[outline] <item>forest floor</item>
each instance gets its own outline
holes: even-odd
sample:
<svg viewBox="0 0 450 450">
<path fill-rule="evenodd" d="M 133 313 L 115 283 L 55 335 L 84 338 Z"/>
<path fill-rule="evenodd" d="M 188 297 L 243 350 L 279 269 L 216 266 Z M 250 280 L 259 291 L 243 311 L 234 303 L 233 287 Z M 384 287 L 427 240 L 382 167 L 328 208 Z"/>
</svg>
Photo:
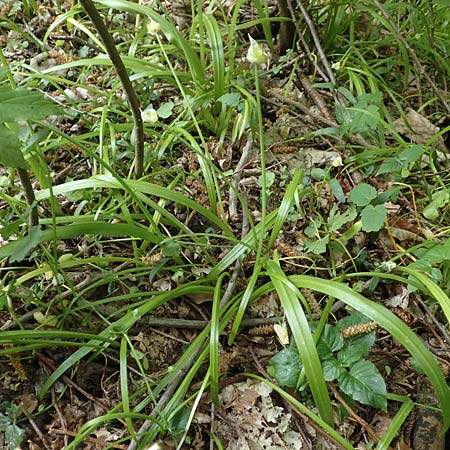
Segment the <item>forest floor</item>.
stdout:
<svg viewBox="0 0 450 450">
<path fill-rule="evenodd" d="M 98 3 L 135 86 L 145 118 L 145 174 L 140 180 L 133 180 L 133 120 L 118 79 L 87 16 L 72 1 L 9 1 L 0 1 L 1 84 L 39 91 L 64 111 L 43 120 L 6 125 L 22 143 L 38 207 L 40 226 L 27 231 L 30 211 L 14 168 L 1 168 L 0 225 L 0 449 L 201 449 L 252 450 L 357 448 L 435 450 L 446 448 L 443 434 L 449 412 L 442 415 L 438 403 L 450 397 L 444 384 L 450 373 L 450 337 L 448 327 L 450 239 L 449 203 L 450 96 L 448 91 L 449 13 L 425 0 L 406 10 L 394 1 L 368 6 L 309 3 L 307 11 L 295 10 L 304 34 L 293 50 L 279 56 L 277 20 L 261 20 L 261 14 L 276 17 L 276 5 L 233 3 L 195 5 L 174 2 L 138 3 L 105 0 Z M 305 359 L 318 357 L 332 411 L 331 423 L 325 424 L 326 407 L 320 407 L 309 367 Z M 248 61 L 249 33 L 268 59 L 258 66 Z M 149 8 L 148 22 L 161 18 L 161 25 L 149 32 L 138 8 Z M 433 368 L 420 367 L 430 354 L 437 363 Z M 434 38 L 424 43 L 432 26 Z"/>
</svg>

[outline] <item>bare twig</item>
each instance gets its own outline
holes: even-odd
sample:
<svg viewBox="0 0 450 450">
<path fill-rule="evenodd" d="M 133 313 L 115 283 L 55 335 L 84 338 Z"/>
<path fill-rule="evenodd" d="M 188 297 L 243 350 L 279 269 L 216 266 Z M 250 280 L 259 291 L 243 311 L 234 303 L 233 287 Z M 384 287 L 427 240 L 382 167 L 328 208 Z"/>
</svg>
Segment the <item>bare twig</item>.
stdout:
<svg viewBox="0 0 450 450">
<path fill-rule="evenodd" d="M 99 400 L 87 392 L 76 383 L 67 376 L 62 376 L 63 381 L 84 396 L 84 397 L 92 402 L 106 412 L 108 411 L 108 406 L 104 404 L 101 400 Z M 52 372 L 56 371 L 56 367 L 52 360 L 40 352 L 36 352 L 36 356 L 39 361 L 43 364 Z"/>
<path fill-rule="evenodd" d="M 242 150 L 241 156 L 237 165 L 234 171 L 229 192 L 229 214 L 232 221 L 238 216 L 237 207 L 237 194 L 238 190 L 239 182 L 241 178 L 241 173 L 250 158 L 253 147 L 253 139 L 250 133 Z"/>
<path fill-rule="evenodd" d="M 366 430 L 371 440 L 377 443 L 381 439 L 378 435 L 370 425 L 358 415 L 355 412 L 345 401 L 331 383 L 330 387 L 335 397 L 344 408 L 351 418 L 357 422 L 362 428 Z"/>
<path fill-rule="evenodd" d="M 134 122 L 135 144 L 135 178 L 140 178 L 143 173 L 144 149 L 144 138 L 143 121 L 139 104 L 138 99 L 129 77 L 125 66 L 117 50 L 110 34 L 105 24 L 97 10 L 92 0 L 79 0 L 97 30 L 104 44 L 110 58 L 116 70 L 127 96 Z"/>
<path fill-rule="evenodd" d="M 326 56 L 321 45 L 320 39 L 319 39 L 317 31 L 314 24 L 311 19 L 308 13 L 304 7 L 301 0 L 297 0 L 297 3 L 309 29 L 315 45 L 320 58 L 329 77 L 329 80 L 334 84 L 336 84 L 336 80 Z"/>
<path fill-rule="evenodd" d="M 97 446 L 110 448 L 122 450 L 126 450 L 128 446 L 120 444 L 116 444 L 87 436 L 84 438 L 84 442 L 94 444 Z M 61 435 L 65 436 L 76 437 L 78 433 L 71 431 L 63 429 L 62 430 L 50 428 L 49 433 L 51 435 Z"/>
</svg>

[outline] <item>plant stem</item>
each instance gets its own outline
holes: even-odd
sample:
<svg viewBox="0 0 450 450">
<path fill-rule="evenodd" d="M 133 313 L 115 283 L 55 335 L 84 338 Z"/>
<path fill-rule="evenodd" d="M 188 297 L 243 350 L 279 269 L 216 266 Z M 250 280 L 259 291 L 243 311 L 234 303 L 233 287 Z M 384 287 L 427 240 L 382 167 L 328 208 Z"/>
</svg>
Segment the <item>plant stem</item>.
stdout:
<svg viewBox="0 0 450 450">
<path fill-rule="evenodd" d="M 129 77 L 125 66 L 117 50 L 110 34 L 105 24 L 95 6 L 92 0 L 79 0 L 97 30 L 104 44 L 110 58 L 114 66 L 122 84 L 126 94 L 134 121 L 135 145 L 135 179 L 141 178 L 143 171 L 144 149 L 144 134 L 142 117 L 137 96 Z"/>
<path fill-rule="evenodd" d="M 17 168 L 17 170 L 24 190 L 25 196 L 27 203 L 31 208 L 30 216 L 29 221 L 30 228 L 38 225 L 38 214 L 36 201 L 33 188 L 29 177 L 26 169 Z"/>
</svg>

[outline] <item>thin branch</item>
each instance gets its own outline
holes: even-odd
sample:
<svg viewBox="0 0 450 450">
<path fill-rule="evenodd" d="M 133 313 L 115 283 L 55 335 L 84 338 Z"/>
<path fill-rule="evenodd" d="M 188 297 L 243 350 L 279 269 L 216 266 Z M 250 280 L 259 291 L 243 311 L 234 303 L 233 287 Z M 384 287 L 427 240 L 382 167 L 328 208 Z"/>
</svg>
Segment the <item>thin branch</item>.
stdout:
<svg viewBox="0 0 450 450">
<path fill-rule="evenodd" d="M 79 0 L 97 30 L 100 36 L 111 60 L 116 70 L 127 96 L 134 122 L 135 144 L 135 179 L 141 178 L 143 171 L 144 149 L 144 134 L 142 117 L 137 96 L 131 82 L 124 64 L 116 48 L 112 38 L 105 24 L 97 10 L 92 0 Z"/>
<path fill-rule="evenodd" d="M 309 29 L 319 56 L 329 77 L 330 81 L 334 84 L 336 84 L 336 80 L 327 58 L 324 52 L 316 29 L 314 24 L 311 19 L 308 13 L 304 7 L 301 0 L 297 0 L 297 3 L 304 18 Z"/>
<path fill-rule="evenodd" d="M 29 220 L 29 224 L 30 228 L 38 225 L 39 221 L 38 220 L 38 213 L 36 201 L 33 188 L 29 177 L 26 169 L 17 168 L 17 170 L 24 190 L 25 196 L 27 203 L 31 209 Z"/>
</svg>

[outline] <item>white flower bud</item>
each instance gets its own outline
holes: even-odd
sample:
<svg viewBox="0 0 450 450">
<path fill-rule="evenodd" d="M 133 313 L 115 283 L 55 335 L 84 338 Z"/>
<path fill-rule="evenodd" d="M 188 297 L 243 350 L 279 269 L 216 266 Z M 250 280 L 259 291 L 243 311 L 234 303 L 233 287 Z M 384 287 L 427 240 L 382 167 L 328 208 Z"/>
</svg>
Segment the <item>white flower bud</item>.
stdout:
<svg viewBox="0 0 450 450">
<path fill-rule="evenodd" d="M 262 46 L 257 42 L 249 35 L 250 45 L 250 46 L 247 53 L 247 59 L 250 63 L 257 64 L 263 64 L 267 62 L 268 58 L 268 57 Z"/>
<path fill-rule="evenodd" d="M 148 33 L 152 35 L 156 35 L 160 32 L 161 28 L 161 26 L 158 22 L 151 20 L 147 25 L 147 29 Z"/>
<path fill-rule="evenodd" d="M 158 116 L 157 111 L 153 108 L 148 108 L 142 112 L 142 117 L 143 121 L 147 123 L 154 124 L 157 122 L 158 122 Z"/>
<path fill-rule="evenodd" d="M 343 165 L 343 164 L 341 156 L 338 156 L 333 160 L 332 165 L 334 167 L 339 167 Z"/>
</svg>

